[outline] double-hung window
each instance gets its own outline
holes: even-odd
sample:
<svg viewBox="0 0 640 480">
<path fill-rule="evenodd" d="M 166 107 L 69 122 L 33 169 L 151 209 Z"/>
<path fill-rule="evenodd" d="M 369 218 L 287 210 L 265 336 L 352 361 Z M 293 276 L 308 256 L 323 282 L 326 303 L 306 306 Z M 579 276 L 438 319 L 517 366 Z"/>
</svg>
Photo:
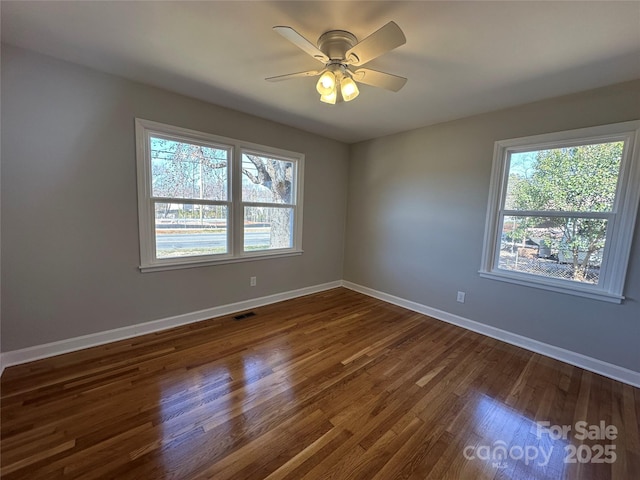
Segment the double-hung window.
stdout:
<svg viewBox="0 0 640 480">
<path fill-rule="evenodd" d="M 138 189 L 141 271 L 182 268 L 302 253 L 302 191 L 303 155 L 296 153 L 140 119 L 136 120 Z"/>
<path fill-rule="evenodd" d="M 608 125 L 496 142 L 485 235 L 483 258 L 480 273 L 483 277 L 619 303 L 624 299 L 623 289 L 640 195 L 640 167 L 638 163 L 638 141 L 640 121 Z"/>
</svg>

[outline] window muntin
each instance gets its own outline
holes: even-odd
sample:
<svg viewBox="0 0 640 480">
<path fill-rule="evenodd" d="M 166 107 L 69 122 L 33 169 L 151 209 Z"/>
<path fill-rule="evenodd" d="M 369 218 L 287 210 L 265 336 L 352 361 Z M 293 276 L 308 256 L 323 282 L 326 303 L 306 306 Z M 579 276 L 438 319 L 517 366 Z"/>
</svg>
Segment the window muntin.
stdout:
<svg viewBox="0 0 640 480">
<path fill-rule="evenodd" d="M 142 271 L 186 267 L 246 260 L 260 256 L 301 254 L 302 198 L 301 186 L 303 155 L 290 152 L 148 121 L 136 119 L 141 266 Z"/>
<path fill-rule="evenodd" d="M 622 291 L 639 197 L 637 155 L 634 151 L 638 122 L 627 123 L 496 142 L 481 275 L 490 278 L 612 301 L 621 301 Z"/>
</svg>

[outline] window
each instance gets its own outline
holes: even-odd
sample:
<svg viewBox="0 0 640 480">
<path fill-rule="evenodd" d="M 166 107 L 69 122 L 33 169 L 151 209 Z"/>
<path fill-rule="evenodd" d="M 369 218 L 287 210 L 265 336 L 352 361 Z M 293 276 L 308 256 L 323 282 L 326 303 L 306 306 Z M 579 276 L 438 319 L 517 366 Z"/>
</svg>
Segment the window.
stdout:
<svg viewBox="0 0 640 480">
<path fill-rule="evenodd" d="M 624 299 L 623 289 L 640 194 L 640 168 L 638 164 L 638 139 L 640 122 L 623 123 L 496 142 L 485 235 L 483 261 L 480 272 L 483 277 L 619 303 Z"/>
<path fill-rule="evenodd" d="M 303 155 L 140 119 L 136 119 L 138 189 L 141 265 L 142 271 L 182 268 L 301 253 Z"/>
</svg>

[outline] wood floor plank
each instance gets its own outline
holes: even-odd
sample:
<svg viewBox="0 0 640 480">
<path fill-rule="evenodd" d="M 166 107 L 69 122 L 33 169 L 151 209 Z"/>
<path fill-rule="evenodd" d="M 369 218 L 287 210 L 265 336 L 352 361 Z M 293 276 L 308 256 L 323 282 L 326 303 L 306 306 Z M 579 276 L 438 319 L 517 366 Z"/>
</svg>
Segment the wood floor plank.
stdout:
<svg viewBox="0 0 640 480">
<path fill-rule="evenodd" d="M 0 474 L 3 479 L 79 479 L 158 480 L 162 479 L 269 480 L 517 479 L 620 480 L 640 478 L 640 393 L 639 389 L 343 288 L 336 289 L 254 309 L 255 315 L 240 321 L 226 316 L 8 368 L 0 380 Z M 582 448 L 582 455 L 593 455 L 598 445 L 613 447 L 617 455 L 615 463 L 567 462 L 567 445 Z M 580 420 L 596 426 L 602 421 L 619 429 L 617 438 L 577 440 L 575 427 Z M 572 428 L 566 439 L 553 438 L 538 422 Z M 517 455 L 527 450 L 538 455 L 536 460 Z M 550 452 L 543 464 L 540 452 Z M 499 457 L 501 445 L 508 455 Z"/>
</svg>

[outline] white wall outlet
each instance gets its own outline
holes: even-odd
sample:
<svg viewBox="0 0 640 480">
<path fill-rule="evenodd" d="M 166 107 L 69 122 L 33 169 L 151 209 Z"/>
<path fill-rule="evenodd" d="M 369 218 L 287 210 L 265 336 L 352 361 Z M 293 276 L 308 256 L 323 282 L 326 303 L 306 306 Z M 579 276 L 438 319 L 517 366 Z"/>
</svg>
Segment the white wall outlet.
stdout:
<svg viewBox="0 0 640 480">
<path fill-rule="evenodd" d="M 457 302 L 462 303 L 466 302 L 465 301 L 465 292 L 461 291 L 458 291 L 457 294 Z"/>
<path fill-rule="evenodd" d="M 255 276 L 251 276 L 253 277 L 250 277 L 250 285 L 251 287 L 255 287 L 257 283 L 256 277 Z"/>
</svg>

